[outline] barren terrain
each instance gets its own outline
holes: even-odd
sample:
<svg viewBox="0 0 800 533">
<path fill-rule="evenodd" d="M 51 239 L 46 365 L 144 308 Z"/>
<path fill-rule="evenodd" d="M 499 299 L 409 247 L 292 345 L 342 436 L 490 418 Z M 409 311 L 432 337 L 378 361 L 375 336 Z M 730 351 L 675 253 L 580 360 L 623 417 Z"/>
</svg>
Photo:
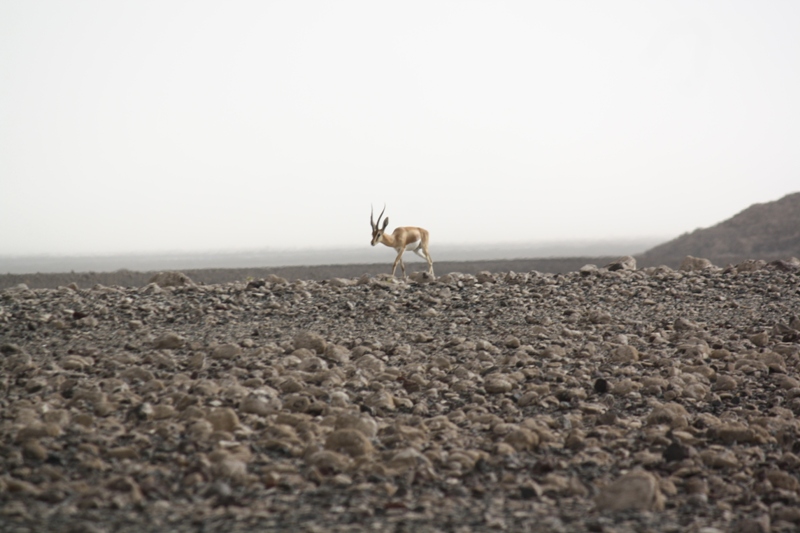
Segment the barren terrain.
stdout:
<svg viewBox="0 0 800 533">
<path fill-rule="evenodd" d="M 775 201 L 752 205 L 741 212 L 709 228 L 699 228 L 653 248 L 637 256 L 638 263 L 643 266 L 657 266 L 663 264 L 674 268 L 678 267 L 685 256 L 689 255 L 705 257 L 717 265 L 735 264 L 750 258 L 758 258 L 769 261 L 796 256 L 800 257 L 800 192 L 795 192 Z"/>
<path fill-rule="evenodd" d="M 357 278 L 364 275 L 375 276 L 390 273 L 392 264 L 391 260 L 382 263 L 360 264 L 300 265 L 296 266 L 180 269 L 197 284 L 214 284 L 261 279 L 274 274 L 288 280 L 322 281 L 334 278 Z M 14 287 L 22 282 L 30 288 L 56 288 L 73 283 L 84 289 L 98 284 L 128 287 L 141 287 L 146 285 L 151 277 L 159 271 L 140 271 L 123 269 L 109 272 L 77 272 L 6 274 L 0 274 L 0 289 Z M 584 257 L 459 261 L 443 261 L 435 263 L 435 271 L 439 273 L 456 272 L 467 274 L 476 274 L 481 271 L 504 272 L 511 271 L 524 272 L 535 270 L 548 273 L 564 273 L 577 270 L 587 263 L 603 265 L 615 260 L 617 256 L 610 257 Z M 425 270 L 428 265 L 415 258 L 405 259 L 409 274 L 417 270 Z"/>
<path fill-rule="evenodd" d="M 74 284 L 45 290 L 19 286 L 0 291 L 0 413 L 0 530 L 7 531 L 480 531 L 604 531 L 745 532 L 796 531 L 800 524 L 800 378 L 800 274 L 795 263 L 748 262 L 726 269 L 695 263 L 682 272 L 663 267 L 635 270 L 631 261 L 600 268 L 589 266 L 556 275 L 537 271 L 461 273 L 402 283 L 383 276 L 288 280 L 273 274 L 235 282 L 198 284 L 171 274 L 140 287 Z"/>
</svg>

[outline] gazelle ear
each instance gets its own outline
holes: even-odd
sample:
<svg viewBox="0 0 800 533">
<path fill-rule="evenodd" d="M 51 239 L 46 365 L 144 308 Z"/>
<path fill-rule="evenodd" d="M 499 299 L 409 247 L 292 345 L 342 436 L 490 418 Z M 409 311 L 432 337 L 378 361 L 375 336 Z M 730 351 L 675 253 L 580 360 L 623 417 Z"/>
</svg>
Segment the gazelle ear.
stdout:
<svg viewBox="0 0 800 533">
<path fill-rule="evenodd" d="M 384 219 L 384 221 L 382 229 L 385 230 L 388 225 L 389 221 L 388 217 Z"/>
</svg>

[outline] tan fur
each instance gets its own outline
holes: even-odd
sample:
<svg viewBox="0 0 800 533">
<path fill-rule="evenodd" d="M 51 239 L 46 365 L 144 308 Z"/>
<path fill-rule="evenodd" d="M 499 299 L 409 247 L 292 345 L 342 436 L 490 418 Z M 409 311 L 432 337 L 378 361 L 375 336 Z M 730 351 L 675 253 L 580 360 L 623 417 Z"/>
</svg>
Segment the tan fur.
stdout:
<svg viewBox="0 0 800 533">
<path fill-rule="evenodd" d="M 393 264 L 392 276 L 395 276 L 396 268 L 399 262 L 404 279 L 406 275 L 404 264 L 402 257 L 408 246 L 413 245 L 409 249 L 427 261 L 429 268 L 429 274 L 434 278 L 433 261 L 428 252 L 429 232 L 423 228 L 417 227 L 398 227 L 389 235 L 385 231 L 389 219 L 385 220 L 382 228 L 378 228 L 381 218 L 379 215 L 378 224 L 371 222 L 373 228 L 371 245 L 375 246 L 379 242 L 396 250 L 397 256 Z"/>
</svg>

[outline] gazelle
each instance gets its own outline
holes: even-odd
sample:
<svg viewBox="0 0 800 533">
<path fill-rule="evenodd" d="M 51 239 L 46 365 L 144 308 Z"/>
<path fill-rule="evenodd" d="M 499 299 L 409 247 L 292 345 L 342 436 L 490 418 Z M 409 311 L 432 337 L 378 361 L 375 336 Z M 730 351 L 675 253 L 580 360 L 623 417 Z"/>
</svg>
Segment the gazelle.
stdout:
<svg viewBox="0 0 800 533">
<path fill-rule="evenodd" d="M 376 224 L 373 218 L 374 213 L 371 208 L 370 222 L 372 230 L 371 246 L 375 246 L 379 242 L 396 250 L 397 255 L 393 265 L 392 275 L 394 278 L 397 265 L 400 264 L 404 279 L 406 274 L 402 256 L 405 250 L 412 251 L 427 261 L 430 276 L 434 278 L 433 262 L 428 252 L 429 231 L 419 227 L 398 227 L 390 234 L 385 233 L 389 220 L 387 216 L 380 228 L 381 218 L 385 211 L 385 207 L 379 216 Z"/>
</svg>

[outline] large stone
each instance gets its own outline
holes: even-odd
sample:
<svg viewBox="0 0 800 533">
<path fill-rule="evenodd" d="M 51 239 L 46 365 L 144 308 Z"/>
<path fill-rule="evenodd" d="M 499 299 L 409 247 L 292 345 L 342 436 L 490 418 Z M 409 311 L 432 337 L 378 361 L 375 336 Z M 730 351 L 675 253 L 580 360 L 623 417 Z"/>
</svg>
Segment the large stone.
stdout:
<svg viewBox="0 0 800 533">
<path fill-rule="evenodd" d="M 595 499 L 595 504 L 599 511 L 622 511 L 629 510 L 658 511 L 664 509 L 665 498 L 661 492 L 658 477 L 648 472 L 640 470 L 635 470 L 620 477 L 609 485 L 603 488 Z"/>
<path fill-rule="evenodd" d="M 215 431 L 226 431 L 231 432 L 235 430 L 241 425 L 238 417 L 234 410 L 230 408 L 215 408 L 205 417 L 212 425 Z"/>
<path fill-rule="evenodd" d="M 241 354 L 242 350 L 240 346 L 233 344 L 228 343 L 215 346 L 212 350 L 210 355 L 212 359 L 223 360 L 233 359 Z"/>
<path fill-rule="evenodd" d="M 625 270 L 629 271 L 636 270 L 637 263 L 635 258 L 631 256 L 624 256 L 605 266 L 605 268 L 610 271 L 616 271 Z"/>
<path fill-rule="evenodd" d="M 186 275 L 181 272 L 169 271 L 171 272 L 160 272 L 152 276 L 148 281 L 148 283 L 153 283 L 161 287 L 179 287 L 193 284 L 192 280 Z"/>
<path fill-rule="evenodd" d="M 311 350 L 319 354 L 324 354 L 326 350 L 327 344 L 326 340 L 320 335 L 313 332 L 305 331 L 297 334 L 294 338 L 294 345 L 295 349 L 301 349 L 303 348 Z"/>
<path fill-rule="evenodd" d="M 174 332 L 166 332 L 155 338 L 153 342 L 153 347 L 157 349 L 179 349 L 185 345 L 185 338 Z"/>
<path fill-rule="evenodd" d="M 713 265 L 710 260 L 703 258 L 699 258 L 691 256 L 686 256 L 682 262 L 680 266 L 679 270 L 684 271 L 701 271 L 705 269 L 713 267 Z"/>
<path fill-rule="evenodd" d="M 646 418 L 646 423 L 650 425 L 661 424 L 667 425 L 675 429 L 688 427 L 689 421 L 689 415 L 685 407 L 677 403 L 666 403 L 668 404 L 657 405 Z"/>
<path fill-rule="evenodd" d="M 360 457 L 372 453 L 373 447 L 369 440 L 361 431 L 354 429 L 338 429 L 329 434 L 325 442 L 325 448 L 352 457 Z"/>
</svg>

